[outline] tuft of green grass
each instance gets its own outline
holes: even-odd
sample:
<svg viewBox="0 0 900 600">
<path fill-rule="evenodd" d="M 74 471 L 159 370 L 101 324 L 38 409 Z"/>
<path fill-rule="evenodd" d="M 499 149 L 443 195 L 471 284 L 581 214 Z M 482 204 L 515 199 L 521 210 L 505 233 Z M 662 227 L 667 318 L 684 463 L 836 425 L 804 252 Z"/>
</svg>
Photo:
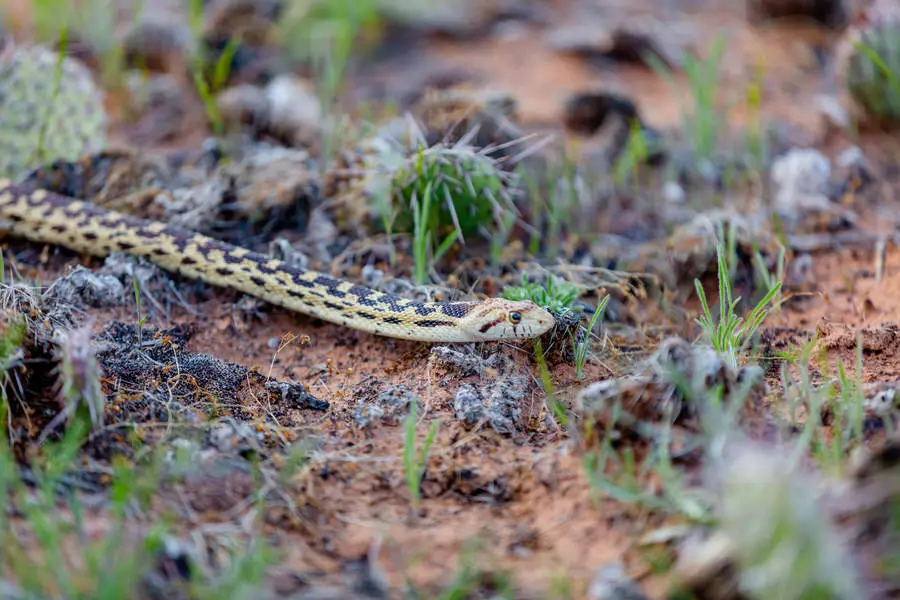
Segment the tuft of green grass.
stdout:
<svg viewBox="0 0 900 600">
<path fill-rule="evenodd" d="M 797 455 L 809 452 L 823 471 L 839 476 L 843 475 L 847 466 L 847 456 L 865 440 L 863 430 L 865 415 L 862 385 L 862 337 L 858 331 L 854 372 L 851 377 L 841 359 L 837 359 L 836 376 L 827 378 L 822 384 L 815 385 L 808 366 L 815 346 L 815 340 L 809 341 L 802 347 L 794 365 L 797 373 L 796 378 L 790 375 L 789 365 L 783 364 L 781 368 L 781 379 L 788 408 L 788 421 L 791 426 L 800 429 L 796 451 Z M 823 428 L 822 413 L 827 408 L 832 412 L 833 418 L 827 430 Z M 830 372 L 826 363 L 819 368 L 825 376 Z M 806 420 L 801 423 L 799 416 L 801 407 Z"/>
<path fill-rule="evenodd" d="M 390 232 L 412 232 L 414 241 L 415 281 L 421 284 L 427 282 L 427 273 L 457 241 L 465 245 L 467 236 L 482 235 L 494 244 L 510 232 L 517 215 L 514 200 L 514 175 L 501 170 L 496 159 L 461 142 L 450 146 L 439 144 L 428 147 L 421 143 L 410 156 L 385 160 L 381 168 L 385 171 L 373 177 L 370 186 L 383 221 Z"/>
<path fill-rule="evenodd" d="M 214 134 L 220 136 L 224 130 L 224 126 L 215 101 L 215 97 L 209 85 L 203 74 L 203 69 L 200 64 L 192 62 L 191 73 L 191 77 L 198 94 L 203 104 L 206 115 Z"/>
<path fill-rule="evenodd" d="M 529 210 L 528 228 L 530 232 L 529 251 L 533 256 L 542 252 L 550 259 L 556 259 L 565 231 L 580 234 L 585 228 L 573 218 L 579 206 L 583 206 L 595 193 L 599 176 L 590 169 L 581 169 L 576 157 L 578 153 L 566 148 L 561 154 L 548 156 L 547 173 L 543 176 L 537 176 L 521 165 L 517 169 L 517 174 L 523 183 L 528 200 Z"/>
<path fill-rule="evenodd" d="M 157 485 L 136 486 L 137 473 L 131 465 L 124 467 L 121 460 L 113 479 L 109 508 L 110 521 L 105 533 L 98 539 L 91 539 L 84 530 L 84 512 L 74 494 L 65 482 L 71 471 L 78 469 L 80 447 L 89 426 L 86 421 L 71 421 L 59 443 L 45 445 L 40 457 L 34 457 L 28 466 L 34 485 L 33 491 L 21 478 L 12 453 L 4 437 L 0 444 L 0 491 L 20 516 L 15 523 L 4 514 L 0 519 L 0 531 L 7 542 L 0 551 L 0 563 L 7 578 L 29 597 L 63 597 L 77 599 L 95 598 L 106 599 L 129 597 L 136 592 L 145 574 L 153 567 L 155 554 L 161 548 L 163 528 L 159 526 L 149 527 L 134 544 L 126 544 L 126 516 L 132 508 L 147 508 L 146 498 L 138 498 L 135 489 L 157 489 Z M 79 553 L 66 553 L 67 541 L 78 541 Z M 4 422 L 7 416 L 5 404 L 0 409 Z M 65 499 L 64 506 L 60 506 L 59 497 L 61 492 Z"/>
<path fill-rule="evenodd" d="M 583 465 L 595 504 L 605 498 L 626 504 L 640 506 L 651 511 L 658 511 L 665 514 L 677 514 L 695 523 L 710 524 L 713 520 L 709 503 L 702 490 L 690 488 L 687 483 L 687 477 L 676 468 L 670 453 L 673 426 L 670 421 L 664 421 L 655 433 L 655 451 L 639 462 L 632 447 L 624 446 L 619 454 L 613 448 L 613 436 L 603 436 L 602 447 L 585 453 Z M 614 429 L 625 409 L 617 398 L 611 412 L 612 422 L 608 424 L 610 430 Z M 650 485 L 645 483 L 651 475 L 659 484 Z"/>
<path fill-rule="evenodd" d="M 431 277 L 437 277 L 435 265 L 457 242 L 465 246 L 467 236 L 479 235 L 491 243 L 491 257 L 497 257 L 518 218 L 515 202 L 517 174 L 502 170 L 498 160 L 490 156 L 490 148 L 479 150 L 467 145 L 465 138 L 449 146 L 441 143 L 428 146 L 421 131 L 415 126 L 411 133 L 415 139 L 412 143 L 389 140 L 391 146 L 378 148 L 366 172 L 363 187 L 370 198 L 385 230 L 391 237 L 397 233 L 411 234 L 413 239 L 414 279 L 418 284 L 428 283 Z"/>
<path fill-rule="evenodd" d="M 368 38 L 365 34 L 372 31 L 376 34 L 380 31 L 382 21 L 377 0 L 289 0 L 276 26 L 276 34 L 291 59 L 311 65 L 319 102 L 324 114 L 320 167 L 326 169 L 339 144 L 342 133 L 342 121 L 338 104 L 339 95 L 351 63 L 353 52 L 366 47 Z"/>
<path fill-rule="evenodd" d="M 412 398 L 410 402 L 410 411 L 404 422 L 404 435 L 403 464 L 406 481 L 414 511 L 418 510 L 421 500 L 421 482 L 424 475 L 428 454 L 436 438 L 440 424 L 436 421 L 432 421 L 421 449 L 416 453 L 417 405 L 418 399 Z"/>
<path fill-rule="evenodd" d="M 748 84 L 746 95 L 746 102 L 748 117 L 748 123 L 745 138 L 745 143 L 748 150 L 751 168 L 762 170 L 768 159 L 769 151 L 767 140 L 767 130 L 761 118 L 761 108 L 763 96 L 765 69 L 765 63 L 761 61 L 755 72 L 755 77 Z"/>
<path fill-rule="evenodd" d="M 19 362 L 19 356 L 27 331 L 27 325 L 24 319 L 10 315 L 6 315 L 6 330 L 0 339 L 0 371 L 5 372 L 10 368 L 10 366 Z"/>
<path fill-rule="evenodd" d="M 21 391 L 16 370 L 24 365 L 25 349 L 24 344 L 28 330 L 28 324 L 24 318 L 9 311 L 5 311 L 3 317 L 5 330 L 0 338 L 0 392 L 2 392 L 3 408 L 8 409 L 9 396 L 12 395 L 22 402 Z"/>
<path fill-rule="evenodd" d="M 777 286 L 778 286 L 776 293 L 772 296 L 771 301 L 774 310 L 780 311 L 781 306 L 785 301 L 780 287 L 778 284 L 784 280 L 784 275 L 786 256 L 786 250 L 784 246 L 779 243 L 774 273 L 770 272 L 762 255 L 755 241 L 753 243 L 753 263 L 757 282 L 758 292 L 764 295 Z"/>
<path fill-rule="evenodd" d="M 432 209 L 434 205 L 434 194 L 432 186 L 432 182 L 428 182 L 422 193 L 421 200 L 414 191 L 410 203 L 413 216 L 413 255 L 414 267 L 413 278 L 416 283 L 421 285 L 429 282 L 429 271 L 433 270 L 434 264 L 440 260 L 459 236 L 459 230 L 455 229 L 449 232 L 437 248 L 433 248 L 433 241 L 435 232 L 432 226 Z"/>
<path fill-rule="evenodd" d="M 622 153 L 617 159 L 613 167 L 613 180 L 619 186 L 623 186 L 630 181 L 636 184 L 639 180 L 641 165 L 645 164 L 649 156 L 650 147 L 639 121 L 635 119 L 631 121 L 629 135 L 625 147 Z"/>
<path fill-rule="evenodd" d="M 465 540 L 460 553 L 458 570 L 449 586 L 441 594 L 434 596 L 440 600 L 463 600 L 479 597 L 487 597 L 499 600 L 512 600 L 517 597 L 512 576 L 499 566 L 493 563 L 490 556 L 485 556 L 485 542 L 478 538 Z"/>
<path fill-rule="evenodd" d="M 586 361 L 593 329 L 598 319 L 604 312 L 610 298 L 608 294 L 602 298 L 589 321 L 584 336 L 580 341 L 576 341 L 574 337 L 570 334 L 574 352 L 576 373 L 575 377 L 576 381 L 580 381 L 584 379 L 584 365 Z"/>
<path fill-rule="evenodd" d="M 870 117 L 874 117 L 888 123 L 900 122 L 900 45 L 897 41 L 900 37 L 900 24 L 895 21 L 887 20 L 884 22 L 865 26 L 860 40 L 853 42 L 855 52 L 851 55 L 846 74 L 846 86 L 852 96 Z"/>
<path fill-rule="evenodd" d="M 233 57 L 238 48 L 239 40 L 231 37 L 222 52 L 211 67 L 211 75 L 206 75 L 209 70 L 206 52 L 202 44 L 195 44 L 195 49 L 188 58 L 190 75 L 196 90 L 203 104 L 206 115 L 215 135 L 220 136 L 224 130 L 224 125 L 216 103 L 216 95 L 224 86 L 228 79 Z M 194 41 L 202 38 L 204 4 L 202 0 L 188 0 L 188 21 Z"/>
<path fill-rule="evenodd" d="M 699 279 L 695 279 L 695 287 L 702 306 L 702 314 L 695 321 L 700 325 L 704 339 L 721 355 L 732 368 L 738 367 L 738 354 L 744 351 L 749 345 L 753 336 L 768 314 L 767 307 L 781 288 L 782 281 L 776 282 L 745 318 L 735 314 L 735 309 L 742 298 L 733 298 L 733 290 L 722 242 L 716 242 L 719 290 L 719 317 L 717 322 L 714 318 L 709 307 L 705 293 Z"/>
<path fill-rule="evenodd" d="M 167 540 L 176 535 L 170 514 L 153 514 L 152 522 L 146 519 L 154 507 L 154 497 L 167 478 L 185 467 L 190 457 L 177 452 L 174 458 L 163 448 L 137 449 L 136 460 L 117 455 L 105 472 L 109 477 L 101 532 L 86 522 L 87 513 L 72 485 L 86 469 L 80 454 L 90 423 L 86 420 L 69 420 L 60 442 L 46 444 L 20 468 L 5 436 L 0 442 L 0 492 L 7 501 L 8 511 L 0 511 L 0 534 L 6 542 L 0 546 L 0 567 L 4 571 L 3 590 L 16 589 L 17 598 L 58 598 L 111 600 L 143 596 L 147 590 L 148 577 L 157 568 Z M 266 570 L 274 561 L 274 552 L 266 545 L 262 536 L 254 533 L 212 569 L 200 556 L 200 562 L 191 561 L 186 579 L 165 582 L 172 592 L 182 589 L 192 598 L 245 598 L 258 596 Z M 0 407 L 0 422 L 7 422 L 8 408 L 5 402 Z M 255 506 L 250 509 L 261 515 L 262 507 Z M 228 536 L 224 532 L 215 536 L 223 540 Z M 28 473 L 29 481 L 23 480 L 22 473 Z"/>
<path fill-rule="evenodd" d="M 858 443 L 862 442 L 864 433 L 863 429 L 865 414 L 865 399 L 862 387 L 863 375 L 863 343 L 861 331 L 857 331 L 857 342 L 855 354 L 855 372 L 852 377 L 848 374 L 843 361 L 839 356 L 837 362 L 837 377 L 839 384 L 839 397 L 835 398 L 833 404 L 836 414 L 832 426 L 832 444 L 834 449 L 832 454 L 833 464 L 840 464 L 854 441 Z"/>
<path fill-rule="evenodd" d="M 545 284 L 529 282 L 527 275 L 523 272 L 520 286 L 508 286 L 503 289 L 501 296 L 506 299 L 515 301 L 528 300 L 557 314 L 561 314 L 570 310 L 572 305 L 578 298 L 582 290 L 579 286 L 567 281 L 558 282 L 550 275 Z"/>
<path fill-rule="evenodd" d="M 703 160 L 712 160 L 718 146 L 719 138 L 725 121 L 720 109 L 718 97 L 719 85 L 719 72 L 722 58 L 726 45 L 726 36 L 719 35 L 713 41 L 709 52 L 705 59 L 697 59 L 689 55 L 685 57 L 683 69 L 689 83 L 692 108 L 688 110 L 679 94 L 682 117 L 682 128 L 696 158 Z M 659 57 L 652 53 L 647 53 L 644 58 L 654 70 L 669 83 L 673 90 L 677 93 L 678 85 L 671 70 Z"/>
</svg>

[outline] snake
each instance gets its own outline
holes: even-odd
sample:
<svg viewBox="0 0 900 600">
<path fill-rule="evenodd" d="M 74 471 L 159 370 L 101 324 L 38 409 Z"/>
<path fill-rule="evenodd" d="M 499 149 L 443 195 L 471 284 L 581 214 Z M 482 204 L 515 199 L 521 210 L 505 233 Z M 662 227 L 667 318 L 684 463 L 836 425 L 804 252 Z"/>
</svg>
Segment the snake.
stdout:
<svg viewBox="0 0 900 600">
<path fill-rule="evenodd" d="M 0 179 L 0 229 L 13 236 L 34 242 L 61 246 L 73 251 L 101 258 L 119 252 L 148 260 L 163 270 L 219 287 L 235 290 L 277 306 L 334 324 L 380 336 L 421 342 L 458 343 L 527 339 L 541 336 L 555 326 L 555 318 L 550 311 L 529 300 L 512 300 L 501 298 L 420 302 L 379 291 L 317 271 L 297 268 L 283 261 L 182 228 L 106 209 L 96 204 L 43 189 L 30 189 L 6 179 Z"/>
</svg>

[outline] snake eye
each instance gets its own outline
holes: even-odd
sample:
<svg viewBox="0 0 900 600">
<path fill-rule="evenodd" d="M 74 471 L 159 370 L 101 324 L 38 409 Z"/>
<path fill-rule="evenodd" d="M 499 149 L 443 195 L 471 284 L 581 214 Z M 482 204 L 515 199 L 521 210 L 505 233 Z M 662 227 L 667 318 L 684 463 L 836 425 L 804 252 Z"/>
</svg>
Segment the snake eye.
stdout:
<svg viewBox="0 0 900 600">
<path fill-rule="evenodd" d="M 508 318 L 511 323 L 515 325 L 520 323 L 522 319 L 521 313 L 514 311 L 508 313 Z"/>
</svg>

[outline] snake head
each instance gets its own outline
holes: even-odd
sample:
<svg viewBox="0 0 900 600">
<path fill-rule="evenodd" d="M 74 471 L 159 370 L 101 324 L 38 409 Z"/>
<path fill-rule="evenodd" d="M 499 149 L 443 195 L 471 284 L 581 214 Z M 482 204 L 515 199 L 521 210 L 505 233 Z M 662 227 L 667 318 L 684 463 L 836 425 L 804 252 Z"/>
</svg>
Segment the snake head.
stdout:
<svg viewBox="0 0 900 600">
<path fill-rule="evenodd" d="M 461 325 L 473 341 L 491 341 L 509 339 L 525 339 L 538 337 L 552 328 L 555 323 L 555 318 L 549 311 L 530 301 L 517 301 L 495 298 L 481 303 L 462 319 Z"/>
</svg>

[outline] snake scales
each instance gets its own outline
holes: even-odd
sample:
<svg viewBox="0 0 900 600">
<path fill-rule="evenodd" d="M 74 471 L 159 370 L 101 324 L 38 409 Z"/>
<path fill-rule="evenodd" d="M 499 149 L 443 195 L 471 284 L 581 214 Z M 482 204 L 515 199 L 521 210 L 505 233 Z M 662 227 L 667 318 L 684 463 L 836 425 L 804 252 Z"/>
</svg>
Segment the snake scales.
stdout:
<svg viewBox="0 0 900 600">
<path fill-rule="evenodd" d="M 496 298 L 479 301 L 417 302 L 380 292 L 317 272 L 293 268 L 281 261 L 189 231 L 103 209 L 96 205 L 43 190 L 27 191 L 7 180 L 0 179 L 0 219 L 5 229 L 14 235 L 37 242 L 55 244 L 101 258 L 116 251 L 146 258 L 161 268 L 217 286 L 233 289 L 282 307 L 350 328 L 388 337 L 427 342 L 466 342 L 532 338 L 547 332 L 555 322 L 551 313 L 529 301 L 513 301 Z"/>
</svg>

